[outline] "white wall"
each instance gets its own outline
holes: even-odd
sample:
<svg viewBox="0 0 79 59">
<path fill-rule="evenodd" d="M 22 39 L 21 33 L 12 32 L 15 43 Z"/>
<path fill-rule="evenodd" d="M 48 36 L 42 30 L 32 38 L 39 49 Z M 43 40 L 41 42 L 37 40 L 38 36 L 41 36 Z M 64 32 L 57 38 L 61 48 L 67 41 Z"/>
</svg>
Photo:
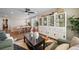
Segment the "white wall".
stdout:
<svg viewBox="0 0 79 59">
<path fill-rule="evenodd" d="M 15 18 L 9 18 L 9 26 L 14 27 L 14 26 L 25 25 L 26 19 L 22 17 L 19 17 Z"/>
<path fill-rule="evenodd" d="M 65 8 L 66 9 L 64 9 L 66 13 L 67 11 L 67 17 L 68 18 L 72 16 L 79 17 L 79 8 Z M 71 40 L 73 36 L 79 36 L 78 34 L 73 31 L 72 32 L 70 26 L 70 22 L 67 18 L 67 37 L 68 40 Z"/>
<path fill-rule="evenodd" d="M 67 12 L 68 17 L 70 17 L 74 15 L 77 17 L 79 17 L 79 8 L 67 8 L 63 9 Z"/>
<path fill-rule="evenodd" d="M 13 28 L 14 26 L 25 25 L 26 24 L 25 21 L 26 23 L 26 18 L 24 17 L 20 17 L 22 16 L 18 17 L 20 16 L 16 17 L 17 18 L 13 17 L 15 18 L 11 17 L 13 18 L 8 17 L 8 20 L 9 28 Z M 2 28 L 2 24 L 3 20 L 2 19 L 4 18 L 0 18 L 0 31 Z"/>
<path fill-rule="evenodd" d="M 0 30 L 2 30 L 2 18 L 0 18 Z"/>
</svg>

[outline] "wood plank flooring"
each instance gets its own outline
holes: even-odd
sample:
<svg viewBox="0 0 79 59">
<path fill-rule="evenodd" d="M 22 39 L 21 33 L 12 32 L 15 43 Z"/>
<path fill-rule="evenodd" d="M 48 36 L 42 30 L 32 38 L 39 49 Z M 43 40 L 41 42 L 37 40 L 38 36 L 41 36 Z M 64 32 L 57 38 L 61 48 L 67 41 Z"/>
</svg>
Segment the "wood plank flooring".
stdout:
<svg viewBox="0 0 79 59">
<path fill-rule="evenodd" d="M 11 33 L 11 35 L 14 39 L 14 44 L 18 45 L 19 46 L 29 50 L 28 46 L 27 46 L 25 42 L 24 44 L 24 33 L 19 34 L 15 34 Z"/>
<path fill-rule="evenodd" d="M 21 40 L 16 41 L 13 43 L 19 46 L 29 50 L 28 45 L 27 47 L 26 42 L 25 44 L 23 39 Z"/>
</svg>

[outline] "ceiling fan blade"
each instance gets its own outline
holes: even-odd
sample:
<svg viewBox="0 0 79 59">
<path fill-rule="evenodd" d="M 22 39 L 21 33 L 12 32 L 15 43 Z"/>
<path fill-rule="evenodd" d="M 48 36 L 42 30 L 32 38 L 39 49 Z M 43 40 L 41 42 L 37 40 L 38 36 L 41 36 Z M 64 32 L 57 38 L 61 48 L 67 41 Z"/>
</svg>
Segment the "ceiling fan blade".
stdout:
<svg viewBox="0 0 79 59">
<path fill-rule="evenodd" d="M 26 9 L 18 9 L 18 11 L 23 12 L 24 12 L 29 15 L 34 13 L 36 13 L 32 11 L 28 8 L 24 8 Z"/>
<path fill-rule="evenodd" d="M 26 7 L 25 12 L 29 12 L 30 10 L 31 9 L 27 8 Z"/>
<path fill-rule="evenodd" d="M 29 13 L 36 13 L 34 12 L 30 12 L 32 11 L 28 12 Z"/>
</svg>

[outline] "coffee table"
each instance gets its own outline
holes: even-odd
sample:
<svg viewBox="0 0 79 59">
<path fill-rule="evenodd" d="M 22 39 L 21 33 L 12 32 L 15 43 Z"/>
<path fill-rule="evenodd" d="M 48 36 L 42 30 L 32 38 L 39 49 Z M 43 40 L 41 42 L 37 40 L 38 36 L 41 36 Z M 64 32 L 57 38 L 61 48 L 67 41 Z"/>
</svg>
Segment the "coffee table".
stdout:
<svg viewBox="0 0 79 59">
<path fill-rule="evenodd" d="M 45 49 L 45 41 L 40 35 L 38 39 L 35 39 L 29 35 L 31 34 L 29 33 L 25 34 L 24 35 L 24 42 L 30 47 L 34 50 L 39 50 L 38 47 L 42 45 L 44 46 L 41 48 Z"/>
</svg>

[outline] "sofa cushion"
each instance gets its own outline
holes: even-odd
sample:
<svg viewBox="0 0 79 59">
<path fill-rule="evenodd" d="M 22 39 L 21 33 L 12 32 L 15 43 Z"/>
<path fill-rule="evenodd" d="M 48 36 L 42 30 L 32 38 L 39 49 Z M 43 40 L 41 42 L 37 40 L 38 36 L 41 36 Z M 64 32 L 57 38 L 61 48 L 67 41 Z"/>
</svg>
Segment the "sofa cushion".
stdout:
<svg viewBox="0 0 79 59">
<path fill-rule="evenodd" d="M 79 44 L 79 38 L 77 37 L 73 37 L 71 41 L 70 42 L 70 46 L 74 46 L 78 44 Z"/>
<path fill-rule="evenodd" d="M 3 41 L 7 38 L 5 32 L 1 31 L 0 32 L 0 41 Z"/>
<path fill-rule="evenodd" d="M 14 50 L 13 46 L 8 47 L 1 50 Z"/>
<path fill-rule="evenodd" d="M 12 40 L 10 39 L 4 41 L 0 41 L 0 50 L 5 48 L 13 46 L 12 45 Z"/>
<path fill-rule="evenodd" d="M 69 44 L 68 43 L 64 43 L 62 44 L 55 48 L 57 49 L 54 50 L 67 50 L 69 48 Z"/>
</svg>

